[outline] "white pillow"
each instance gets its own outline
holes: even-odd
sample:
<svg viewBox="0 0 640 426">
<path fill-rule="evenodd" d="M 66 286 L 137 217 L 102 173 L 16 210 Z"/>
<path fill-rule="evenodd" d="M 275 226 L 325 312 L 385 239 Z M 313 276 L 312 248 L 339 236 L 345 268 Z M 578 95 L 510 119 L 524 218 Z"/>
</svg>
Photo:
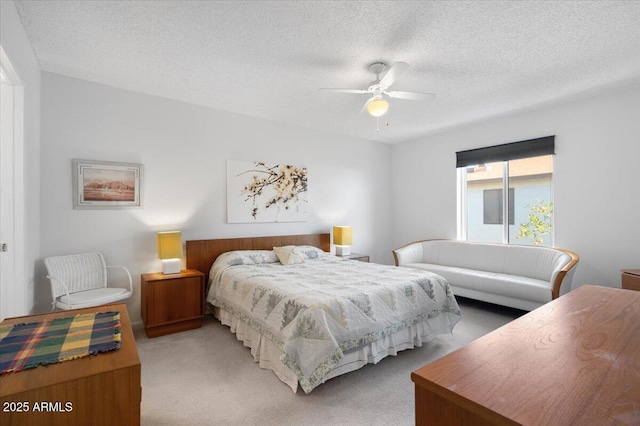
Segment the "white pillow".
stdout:
<svg viewBox="0 0 640 426">
<path fill-rule="evenodd" d="M 298 253 L 294 252 L 295 245 L 289 245 L 291 246 L 275 247 L 273 249 L 281 264 L 286 265 L 303 263 L 304 261 L 303 257 Z"/>
<path fill-rule="evenodd" d="M 327 256 L 328 254 L 319 248 L 312 246 L 304 245 L 302 246 L 295 246 L 294 253 L 300 254 L 304 260 L 314 260 L 323 257 Z"/>
<path fill-rule="evenodd" d="M 278 259 L 272 250 L 242 250 L 238 251 L 232 251 L 223 253 L 218 256 L 213 265 L 227 266 L 244 265 L 252 265 L 266 263 L 273 263 L 278 262 Z"/>
</svg>

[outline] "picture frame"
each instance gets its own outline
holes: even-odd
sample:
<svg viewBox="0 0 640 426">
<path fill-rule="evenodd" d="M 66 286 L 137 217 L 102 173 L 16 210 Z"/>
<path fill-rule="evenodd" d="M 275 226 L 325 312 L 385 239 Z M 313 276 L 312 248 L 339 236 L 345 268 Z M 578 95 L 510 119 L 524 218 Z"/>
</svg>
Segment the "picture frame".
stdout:
<svg viewBox="0 0 640 426">
<path fill-rule="evenodd" d="M 303 222 L 308 220 L 309 213 L 308 202 L 308 172 L 306 167 L 279 163 L 275 164 L 253 161 L 247 161 L 227 160 L 227 223 L 267 223 L 290 222 Z"/>
<path fill-rule="evenodd" d="M 118 209 L 143 208 L 143 174 L 144 168 L 142 164 L 73 159 L 72 163 L 73 179 L 73 209 Z"/>
</svg>

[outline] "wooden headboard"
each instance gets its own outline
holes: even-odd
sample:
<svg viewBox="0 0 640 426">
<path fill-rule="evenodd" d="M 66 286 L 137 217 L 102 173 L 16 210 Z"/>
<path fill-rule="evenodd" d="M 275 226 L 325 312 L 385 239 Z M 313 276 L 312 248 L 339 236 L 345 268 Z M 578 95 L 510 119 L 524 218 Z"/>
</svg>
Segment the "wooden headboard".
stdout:
<svg viewBox="0 0 640 426">
<path fill-rule="evenodd" d="M 329 253 L 330 249 L 330 233 L 322 233 L 320 234 L 294 235 L 280 236 L 256 237 L 186 241 L 186 257 L 187 261 L 186 265 L 188 269 L 194 269 L 203 272 L 207 278 L 211 267 L 217 257 L 224 252 L 236 250 L 270 250 L 274 247 L 290 245 L 309 245 L 317 247 Z"/>
</svg>

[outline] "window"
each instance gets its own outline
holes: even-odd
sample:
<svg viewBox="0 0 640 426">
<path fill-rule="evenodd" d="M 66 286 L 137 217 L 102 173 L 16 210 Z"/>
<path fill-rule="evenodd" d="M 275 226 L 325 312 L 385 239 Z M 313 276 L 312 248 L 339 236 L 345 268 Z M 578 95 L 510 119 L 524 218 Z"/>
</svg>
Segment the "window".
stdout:
<svg viewBox="0 0 640 426">
<path fill-rule="evenodd" d="M 463 240 L 517 244 L 553 246 L 553 168 L 554 136 L 542 138 L 457 153 L 458 159 L 459 194 L 458 204 L 459 220 L 459 238 Z M 507 223 L 503 220 L 508 217 Z"/>
<path fill-rule="evenodd" d="M 483 190 L 483 213 L 484 211 L 483 219 L 484 217 L 483 224 L 503 224 L 503 218 L 504 214 L 503 209 L 503 188 L 498 189 L 487 189 Z M 514 211 L 515 199 L 514 188 L 509 188 L 509 195 L 508 199 L 509 205 L 508 214 L 510 226 L 514 224 Z"/>
</svg>

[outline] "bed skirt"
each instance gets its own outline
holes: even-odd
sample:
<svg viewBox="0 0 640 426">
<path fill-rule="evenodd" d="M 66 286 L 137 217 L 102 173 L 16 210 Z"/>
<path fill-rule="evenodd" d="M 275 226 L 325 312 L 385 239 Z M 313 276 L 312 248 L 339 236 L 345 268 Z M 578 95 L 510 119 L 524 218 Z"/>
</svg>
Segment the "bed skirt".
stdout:
<svg viewBox="0 0 640 426">
<path fill-rule="evenodd" d="M 438 315 L 437 317 L 426 320 L 360 347 L 347 351 L 338 365 L 324 377 L 323 383 L 327 380 L 358 369 L 369 363 L 376 363 L 387 356 L 396 355 L 400 351 L 417 347 L 432 340 L 439 335 L 450 333 L 452 328 L 446 315 Z M 282 352 L 274 343 L 228 311 L 214 307 L 214 315 L 222 324 L 230 327 L 230 331 L 236 334 L 237 339 L 243 342 L 244 346 L 250 347 L 254 362 L 259 363 L 260 368 L 272 370 L 280 380 L 289 386 L 295 394 L 298 387 L 298 379 L 295 373 L 287 367 L 280 361 Z"/>
</svg>

